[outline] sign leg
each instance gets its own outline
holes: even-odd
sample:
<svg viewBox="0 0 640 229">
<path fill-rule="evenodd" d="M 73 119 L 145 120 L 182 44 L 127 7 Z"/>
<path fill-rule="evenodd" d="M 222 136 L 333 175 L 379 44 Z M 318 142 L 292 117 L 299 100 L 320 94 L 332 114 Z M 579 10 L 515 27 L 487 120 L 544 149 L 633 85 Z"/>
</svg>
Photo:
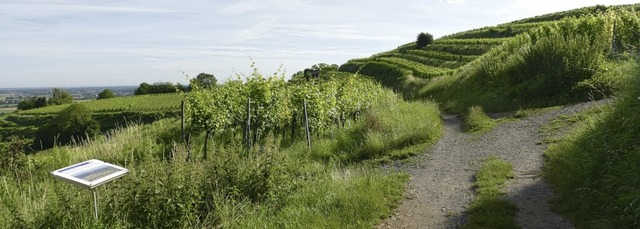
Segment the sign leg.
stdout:
<svg viewBox="0 0 640 229">
<path fill-rule="evenodd" d="M 98 219 L 98 215 L 97 198 L 97 194 L 95 189 L 91 189 L 93 196 L 94 213 L 94 215 L 96 220 Z"/>
</svg>

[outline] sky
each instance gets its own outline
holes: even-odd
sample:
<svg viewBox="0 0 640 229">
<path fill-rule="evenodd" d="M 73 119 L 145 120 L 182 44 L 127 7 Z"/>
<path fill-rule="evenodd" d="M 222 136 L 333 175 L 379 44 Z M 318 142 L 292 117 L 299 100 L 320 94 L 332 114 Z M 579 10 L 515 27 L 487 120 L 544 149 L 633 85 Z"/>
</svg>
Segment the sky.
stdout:
<svg viewBox="0 0 640 229">
<path fill-rule="evenodd" d="M 350 1 L 320 0 L 114 0 L 105 1 L 84 0 L 0 0 L 0 88 L 35 87 L 132 86 L 142 83 L 169 82 L 186 84 L 188 78 L 203 72 L 215 75 L 219 82 L 236 78 L 236 74 L 250 74 L 252 61 L 264 75 L 271 75 L 278 71 L 288 76 L 318 63 L 343 64 L 349 59 L 366 57 L 414 41 L 419 32 L 428 32 L 436 38 L 461 31 L 504 23 L 527 17 L 599 4 L 604 5 L 632 4 L 640 1 L 614 0 L 402 0 L 387 1 L 355 0 Z"/>
</svg>

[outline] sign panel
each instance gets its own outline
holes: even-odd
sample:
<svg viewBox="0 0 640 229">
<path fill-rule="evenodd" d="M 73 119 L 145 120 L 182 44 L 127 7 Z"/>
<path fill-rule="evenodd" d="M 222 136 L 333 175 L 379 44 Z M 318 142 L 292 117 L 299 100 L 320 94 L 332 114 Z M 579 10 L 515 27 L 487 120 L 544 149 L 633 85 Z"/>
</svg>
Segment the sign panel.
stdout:
<svg viewBox="0 0 640 229">
<path fill-rule="evenodd" d="M 124 175 L 129 172 L 125 168 L 108 163 L 99 160 L 94 159 L 79 163 L 63 168 L 56 170 L 52 172 L 55 178 L 78 186 L 83 188 L 87 188 L 91 189 L 115 179 Z"/>
</svg>

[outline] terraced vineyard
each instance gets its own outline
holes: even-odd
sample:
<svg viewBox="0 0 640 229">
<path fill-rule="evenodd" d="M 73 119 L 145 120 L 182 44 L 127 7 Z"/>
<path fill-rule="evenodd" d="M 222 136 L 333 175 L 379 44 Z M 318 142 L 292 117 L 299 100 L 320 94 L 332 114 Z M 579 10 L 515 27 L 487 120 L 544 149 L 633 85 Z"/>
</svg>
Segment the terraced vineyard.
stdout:
<svg viewBox="0 0 640 229">
<path fill-rule="evenodd" d="M 517 35 L 550 22 L 523 22 L 476 29 L 451 35 L 435 40 L 424 48 L 418 49 L 414 42 L 408 43 L 400 46 L 396 49 L 374 55 L 367 58 L 352 59 L 340 67 L 340 71 L 353 73 L 357 72 L 370 76 L 385 85 L 403 93 L 410 97 L 415 90 L 427 84 L 433 78 L 451 75 L 459 68 L 475 60 L 495 47 L 500 45 Z"/>
<path fill-rule="evenodd" d="M 538 16 L 507 23 L 470 30 L 448 35 L 435 40 L 430 44 L 418 50 L 414 41 L 400 46 L 396 49 L 376 54 L 366 58 L 353 59 L 340 66 L 339 71 L 354 73 L 358 72 L 371 77 L 379 81 L 384 85 L 404 94 L 408 97 L 414 97 L 418 90 L 433 80 L 438 80 L 449 75 L 454 75 L 459 69 L 486 54 L 491 50 L 513 39 L 517 36 L 534 30 L 538 28 L 556 23 L 563 18 L 578 17 L 595 13 L 605 12 L 608 8 L 601 6 L 594 6 L 568 11 Z M 640 8 L 639 4 L 627 6 L 618 6 L 618 8 L 626 7 L 636 11 Z"/>
</svg>

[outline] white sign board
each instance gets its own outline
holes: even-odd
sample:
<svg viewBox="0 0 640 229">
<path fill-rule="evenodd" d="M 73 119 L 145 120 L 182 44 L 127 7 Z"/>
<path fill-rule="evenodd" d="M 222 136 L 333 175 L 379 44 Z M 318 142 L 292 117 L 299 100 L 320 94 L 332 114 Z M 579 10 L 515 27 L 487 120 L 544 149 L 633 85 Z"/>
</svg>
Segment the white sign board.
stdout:
<svg viewBox="0 0 640 229">
<path fill-rule="evenodd" d="M 63 168 L 56 170 L 52 172 L 55 178 L 78 186 L 84 188 L 92 189 L 98 186 L 120 177 L 128 173 L 128 170 L 122 167 L 118 166 L 98 160 L 94 159 L 79 163 Z"/>
</svg>

